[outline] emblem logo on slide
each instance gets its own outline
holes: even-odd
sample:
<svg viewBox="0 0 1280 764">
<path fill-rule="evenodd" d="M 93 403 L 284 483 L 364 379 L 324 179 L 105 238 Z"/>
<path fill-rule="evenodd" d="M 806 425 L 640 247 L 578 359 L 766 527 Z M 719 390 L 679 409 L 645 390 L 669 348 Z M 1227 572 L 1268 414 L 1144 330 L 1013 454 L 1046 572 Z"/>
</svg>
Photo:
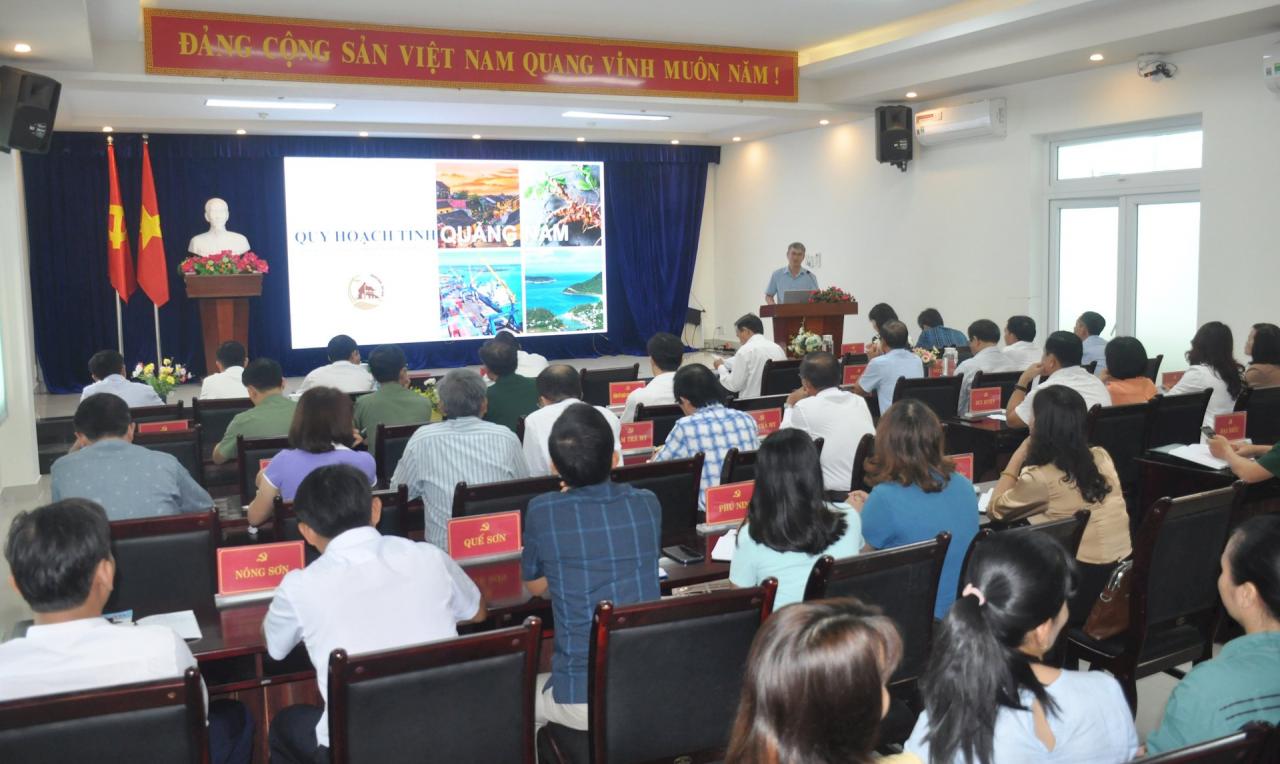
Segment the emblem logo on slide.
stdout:
<svg viewBox="0 0 1280 764">
<path fill-rule="evenodd" d="M 370 310 L 376 308 L 381 304 L 385 292 L 383 282 L 375 275 L 367 273 L 354 275 L 350 280 L 348 286 L 348 297 L 353 306 L 360 309 Z"/>
</svg>

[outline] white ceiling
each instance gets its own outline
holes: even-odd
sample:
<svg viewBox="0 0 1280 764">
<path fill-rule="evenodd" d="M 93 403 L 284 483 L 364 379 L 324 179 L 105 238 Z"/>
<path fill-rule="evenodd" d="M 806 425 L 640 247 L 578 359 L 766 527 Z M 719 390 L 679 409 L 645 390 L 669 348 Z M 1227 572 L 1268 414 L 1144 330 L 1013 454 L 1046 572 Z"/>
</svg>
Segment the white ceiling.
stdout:
<svg viewBox="0 0 1280 764">
<path fill-rule="evenodd" d="M 57 124 L 61 130 L 95 130 L 107 123 L 120 130 L 351 134 L 362 129 L 376 135 L 567 139 L 657 142 L 677 138 L 686 143 L 724 143 L 739 135 L 745 140 L 859 118 L 881 103 L 900 101 L 907 90 L 919 91 L 922 101 L 959 98 L 964 92 L 1112 64 L 1131 64 L 1136 54 L 1156 50 L 1167 53 L 1280 30 L 1280 3 L 1263 0 L 775 0 L 560 0 L 554 3 L 525 0 L 491 0 L 469 3 L 411 0 L 366 0 L 356 6 L 336 0 L 142 0 L 0 0 L 0 60 L 53 76 L 64 84 Z M 143 70 L 141 7 L 147 6 L 470 30 L 667 41 L 797 50 L 801 61 L 801 94 L 798 103 L 759 103 L 677 98 L 648 98 L 186 78 L 146 75 Z M 259 112 L 206 108 L 203 100 L 213 96 L 268 98 L 321 98 L 339 103 L 331 112 Z M 567 109 L 647 110 L 672 116 L 667 122 L 593 124 L 560 116 Z M 25 57 L 10 53 L 18 40 L 32 44 L 34 51 Z M 1103 65 L 1087 61 L 1094 50 L 1107 54 Z"/>
</svg>

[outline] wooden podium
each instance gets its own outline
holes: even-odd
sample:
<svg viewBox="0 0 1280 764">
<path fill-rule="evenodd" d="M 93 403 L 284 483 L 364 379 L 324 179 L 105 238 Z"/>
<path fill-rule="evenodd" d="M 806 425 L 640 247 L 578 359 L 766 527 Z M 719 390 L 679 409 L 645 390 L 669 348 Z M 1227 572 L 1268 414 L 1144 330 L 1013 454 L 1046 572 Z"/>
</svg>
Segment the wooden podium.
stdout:
<svg viewBox="0 0 1280 764">
<path fill-rule="evenodd" d="M 185 281 L 188 297 L 199 301 L 206 368 L 206 374 L 214 374 L 217 348 L 223 341 L 236 340 L 248 348 L 249 298 L 261 295 L 263 273 L 243 274 L 186 276 Z"/>
<path fill-rule="evenodd" d="M 764 305 L 760 307 L 760 316 L 772 319 L 774 341 L 786 350 L 790 341 L 799 331 L 802 325 L 809 331 L 819 335 L 831 335 L 834 350 L 838 356 L 843 340 L 843 327 L 845 316 L 857 315 L 858 309 L 856 301 L 846 303 L 799 303 Z M 793 356 L 788 349 L 788 355 Z"/>
</svg>

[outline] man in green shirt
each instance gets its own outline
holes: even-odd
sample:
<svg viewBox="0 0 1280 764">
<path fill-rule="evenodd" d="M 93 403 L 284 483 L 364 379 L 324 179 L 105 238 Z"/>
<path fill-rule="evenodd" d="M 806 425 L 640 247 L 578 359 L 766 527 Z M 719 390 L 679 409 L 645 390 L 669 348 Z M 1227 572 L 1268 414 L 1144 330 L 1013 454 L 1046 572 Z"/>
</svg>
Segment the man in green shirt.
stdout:
<svg viewBox="0 0 1280 764">
<path fill-rule="evenodd" d="M 479 352 L 483 364 L 482 373 L 493 382 L 487 389 L 487 411 L 483 420 L 503 425 L 516 433 L 518 420 L 538 409 L 538 394 L 535 380 L 515 374 L 518 363 L 517 348 L 515 344 L 500 340 L 491 340 L 483 344 Z"/>
<path fill-rule="evenodd" d="M 241 378 L 254 407 L 235 416 L 228 425 L 224 437 L 213 451 L 212 459 L 215 464 L 223 464 L 236 458 L 236 443 L 238 435 L 248 438 L 280 437 L 288 434 L 297 404 L 283 395 L 283 374 L 279 363 L 269 358 L 257 358 L 245 367 Z"/>
<path fill-rule="evenodd" d="M 355 427 L 367 442 L 370 453 L 375 453 L 377 428 L 379 424 L 396 425 L 402 424 L 427 423 L 432 420 L 433 406 L 428 399 L 409 388 L 410 383 L 405 353 L 398 345 L 385 345 L 375 349 L 368 359 L 369 369 L 379 386 L 377 391 L 357 399 L 354 410 Z"/>
</svg>

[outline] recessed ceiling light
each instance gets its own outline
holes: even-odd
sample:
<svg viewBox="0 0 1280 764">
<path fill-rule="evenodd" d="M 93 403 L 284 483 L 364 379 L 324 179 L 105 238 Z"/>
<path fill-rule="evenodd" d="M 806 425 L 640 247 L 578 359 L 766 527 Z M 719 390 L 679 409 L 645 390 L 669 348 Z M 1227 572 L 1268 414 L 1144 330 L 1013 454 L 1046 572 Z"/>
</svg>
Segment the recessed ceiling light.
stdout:
<svg viewBox="0 0 1280 764">
<path fill-rule="evenodd" d="M 577 111 L 571 110 L 561 113 L 563 117 L 570 118 L 616 120 L 659 121 L 670 120 L 669 116 L 656 114 Z"/>
<path fill-rule="evenodd" d="M 481 139 L 483 137 L 479 134 L 473 134 L 471 137 L 472 139 L 477 140 Z"/>
<path fill-rule="evenodd" d="M 819 121 L 819 125 L 822 126 L 826 126 L 830 124 L 830 121 L 827 119 L 823 119 Z"/>
<path fill-rule="evenodd" d="M 914 91 L 910 91 L 905 94 L 905 97 L 911 99 L 911 98 L 915 98 L 919 95 Z"/>
<path fill-rule="evenodd" d="M 293 101 L 263 99 L 257 100 L 239 99 L 210 98 L 205 100 L 205 105 L 211 107 L 236 108 L 246 108 L 264 110 L 331 110 L 337 107 L 335 102 L 315 102 Z"/>
<path fill-rule="evenodd" d="M 679 145 L 680 141 L 677 139 L 673 139 L 669 142 L 673 145 Z"/>
<path fill-rule="evenodd" d="M 108 125 L 104 126 L 103 126 L 101 130 L 105 133 L 109 133 L 113 132 L 113 127 Z"/>
<path fill-rule="evenodd" d="M 586 138 L 582 136 L 580 136 L 576 138 L 577 143 L 578 142 L 585 142 Z"/>
<path fill-rule="evenodd" d="M 29 53 L 33 50 L 30 44 L 20 42 L 15 44 L 13 48 L 14 52 L 22 54 Z"/>
<path fill-rule="evenodd" d="M 242 129 L 236 129 L 235 133 L 238 135 L 244 135 L 248 132 L 245 129 L 241 128 Z"/>
<path fill-rule="evenodd" d="M 358 133 L 359 137 L 367 137 L 369 136 L 369 132 L 367 131 L 361 131 Z"/>
<path fill-rule="evenodd" d="M 739 142 L 742 140 L 740 136 L 733 136 L 732 139 L 733 142 Z"/>
<path fill-rule="evenodd" d="M 1104 55 L 1100 53 L 1095 53 L 1089 56 L 1089 60 L 1093 62 L 1099 62 L 1104 60 Z"/>
</svg>

